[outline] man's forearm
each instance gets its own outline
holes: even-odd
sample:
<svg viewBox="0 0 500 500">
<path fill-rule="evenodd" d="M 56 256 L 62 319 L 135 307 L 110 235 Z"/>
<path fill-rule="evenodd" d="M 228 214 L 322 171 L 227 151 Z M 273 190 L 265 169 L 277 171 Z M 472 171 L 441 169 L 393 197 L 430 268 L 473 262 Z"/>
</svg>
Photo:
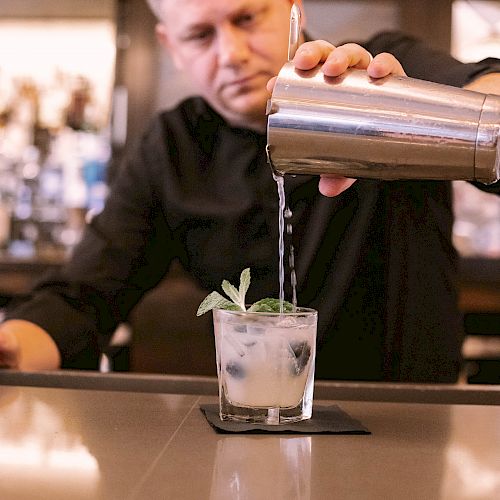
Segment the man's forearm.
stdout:
<svg viewBox="0 0 500 500">
<path fill-rule="evenodd" d="M 468 84 L 463 88 L 467 89 L 488 94 L 500 94 L 500 73 L 490 73 L 479 77 Z"/>
</svg>

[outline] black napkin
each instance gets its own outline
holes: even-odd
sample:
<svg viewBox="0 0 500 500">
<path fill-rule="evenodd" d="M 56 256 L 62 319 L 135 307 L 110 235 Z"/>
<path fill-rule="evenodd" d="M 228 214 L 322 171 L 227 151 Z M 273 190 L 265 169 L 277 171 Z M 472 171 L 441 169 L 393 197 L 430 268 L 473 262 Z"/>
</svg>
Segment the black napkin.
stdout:
<svg viewBox="0 0 500 500">
<path fill-rule="evenodd" d="M 252 433 L 256 434 L 265 433 L 330 434 L 371 434 L 371 432 L 358 421 L 354 419 L 347 414 L 336 405 L 327 406 L 315 405 L 313 410 L 313 414 L 311 419 L 294 423 L 275 425 L 259 424 L 231 421 L 222 421 L 219 416 L 219 407 L 215 404 L 200 405 L 200 409 L 211 426 L 219 433 Z"/>
</svg>

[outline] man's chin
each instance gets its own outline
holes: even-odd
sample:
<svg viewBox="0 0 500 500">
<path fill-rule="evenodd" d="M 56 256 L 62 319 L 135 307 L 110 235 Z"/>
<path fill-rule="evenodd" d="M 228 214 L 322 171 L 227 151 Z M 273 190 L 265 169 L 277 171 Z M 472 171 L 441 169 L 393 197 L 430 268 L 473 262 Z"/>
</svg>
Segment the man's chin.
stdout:
<svg viewBox="0 0 500 500">
<path fill-rule="evenodd" d="M 254 130 L 260 133 L 265 133 L 267 121 L 265 113 L 249 113 L 251 112 L 244 113 L 239 110 L 238 111 L 226 109 L 224 113 L 221 113 L 227 122 L 232 126 L 240 128 L 245 128 Z"/>
<path fill-rule="evenodd" d="M 267 96 L 258 96 L 254 97 L 250 96 L 236 96 L 232 99 L 225 99 L 222 106 L 229 111 L 232 115 L 244 117 L 246 116 L 253 117 L 265 116 L 267 101 Z"/>
</svg>

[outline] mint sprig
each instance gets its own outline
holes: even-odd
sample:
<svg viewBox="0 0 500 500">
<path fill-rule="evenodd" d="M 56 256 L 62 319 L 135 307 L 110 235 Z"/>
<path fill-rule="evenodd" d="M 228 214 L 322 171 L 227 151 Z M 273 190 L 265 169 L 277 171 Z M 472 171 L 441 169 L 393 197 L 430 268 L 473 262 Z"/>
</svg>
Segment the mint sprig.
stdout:
<svg viewBox="0 0 500 500">
<path fill-rule="evenodd" d="M 246 268 L 241 272 L 239 288 L 237 288 L 228 281 L 223 279 L 222 285 L 222 289 L 231 300 L 229 300 L 216 291 L 211 292 L 202 302 L 199 307 L 196 316 L 200 316 L 211 310 L 216 308 L 229 310 L 246 311 L 245 297 L 250 285 L 250 269 Z M 265 298 L 254 303 L 248 310 L 250 312 L 280 312 L 280 303 L 279 299 L 271 298 Z M 289 312 L 293 311 L 293 305 L 289 302 L 283 301 L 283 312 Z"/>
<path fill-rule="evenodd" d="M 264 298 L 254 303 L 248 310 L 250 312 L 280 312 L 280 303 L 279 299 L 273 298 Z M 293 305 L 287 301 L 283 301 L 283 312 L 293 312 Z"/>
<path fill-rule="evenodd" d="M 226 280 L 223 280 L 222 285 L 222 289 L 226 294 L 242 311 L 246 311 L 245 298 L 246 294 L 248 290 L 250 283 L 250 269 L 246 267 L 242 272 L 240 276 L 240 284 L 238 289 Z"/>
</svg>

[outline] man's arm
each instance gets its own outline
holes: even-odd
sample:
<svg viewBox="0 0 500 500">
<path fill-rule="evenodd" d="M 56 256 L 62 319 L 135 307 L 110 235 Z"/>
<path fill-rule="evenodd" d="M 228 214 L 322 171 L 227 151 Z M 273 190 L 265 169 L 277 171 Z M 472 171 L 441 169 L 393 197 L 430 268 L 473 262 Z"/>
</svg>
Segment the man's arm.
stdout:
<svg viewBox="0 0 500 500">
<path fill-rule="evenodd" d="M 97 369 L 100 353 L 116 329 L 116 325 L 125 320 L 145 291 L 153 288 L 165 274 L 176 248 L 173 244 L 165 223 L 161 203 L 157 203 L 153 187 L 163 185 L 162 175 L 170 158 L 162 150 L 161 135 L 164 129 L 162 121 L 157 117 L 133 156 L 123 164 L 119 174 L 112 184 L 105 208 L 85 229 L 83 238 L 73 251 L 68 262 L 37 285 L 26 300 L 16 300 L 6 309 L 6 320 L 0 327 L 0 366 L 29 370 L 64 368 L 79 368 L 83 362 L 85 367 Z"/>
<path fill-rule="evenodd" d="M 477 78 L 468 84 L 463 88 L 467 89 L 488 94 L 495 94 L 500 95 L 500 73 L 490 73 L 485 75 L 484 75 Z"/>
<path fill-rule="evenodd" d="M 336 47 L 328 42 L 322 40 L 303 43 L 298 49 L 293 61 L 297 68 L 306 70 L 312 68 L 321 63 L 323 72 L 330 76 L 338 76 L 349 67 L 365 69 L 372 78 L 380 78 L 391 74 L 403 76 L 405 72 L 398 58 L 386 52 L 380 52 L 372 59 L 370 53 L 364 48 L 357 44 L 349 43 Z M 394 40 L 386 40 L 383 44 L 372 43 L 373 49 L 377 51 L 385 45 L 391 46 L 390 41 L 399 48 L 402 55 L 415 52 L 417 59 L 426 60 L 437 53 L 417 43 L 410 38 L 393 35 Z M 492 72 L 477 77 L 463 87 L 467 89 L 488 94 L 500 94 L 500 72 Z M 356 180 L 344 177 L 321 176 L 319 184 L 319 191 L 326 196 L 335 196 L 347 190 Z M 465 69 L 470 72 L 469 66 L 477 66 L 477 70 L 483 71 L 481 65 L 464 65 L 455 61 L 455 69 L 450 77 L 452 81 L 440 82 L 448 84 L 456 84 L 455 80 L 465 77 Z M 481 189 L 496 192 L 498 189 L 495 184 L 493 188 L 480 186 Z M 268 88 L 271 92 L 274 82 L 274 78 L 269 83 Z M 419 74 L 411 76 L 422 78 L 425 76 Z M 450 60 L 454 61 L 450 56 L 446 56 Z M 437 54 L 442 58 L 443 54 Z M 457 71 L 458 66 L 461 71 Z"/>
<path fill-rule="evenodd" d="M 27 371 L 46 370 L 56 369 L 60 367 L 61 359 L 59 351 L 54 341 L 47 332 L 35 324 L 28 321 L 20 320 L 8 320 L 0 326 L 0 367 L 5 367 Z"/>
</svg>

